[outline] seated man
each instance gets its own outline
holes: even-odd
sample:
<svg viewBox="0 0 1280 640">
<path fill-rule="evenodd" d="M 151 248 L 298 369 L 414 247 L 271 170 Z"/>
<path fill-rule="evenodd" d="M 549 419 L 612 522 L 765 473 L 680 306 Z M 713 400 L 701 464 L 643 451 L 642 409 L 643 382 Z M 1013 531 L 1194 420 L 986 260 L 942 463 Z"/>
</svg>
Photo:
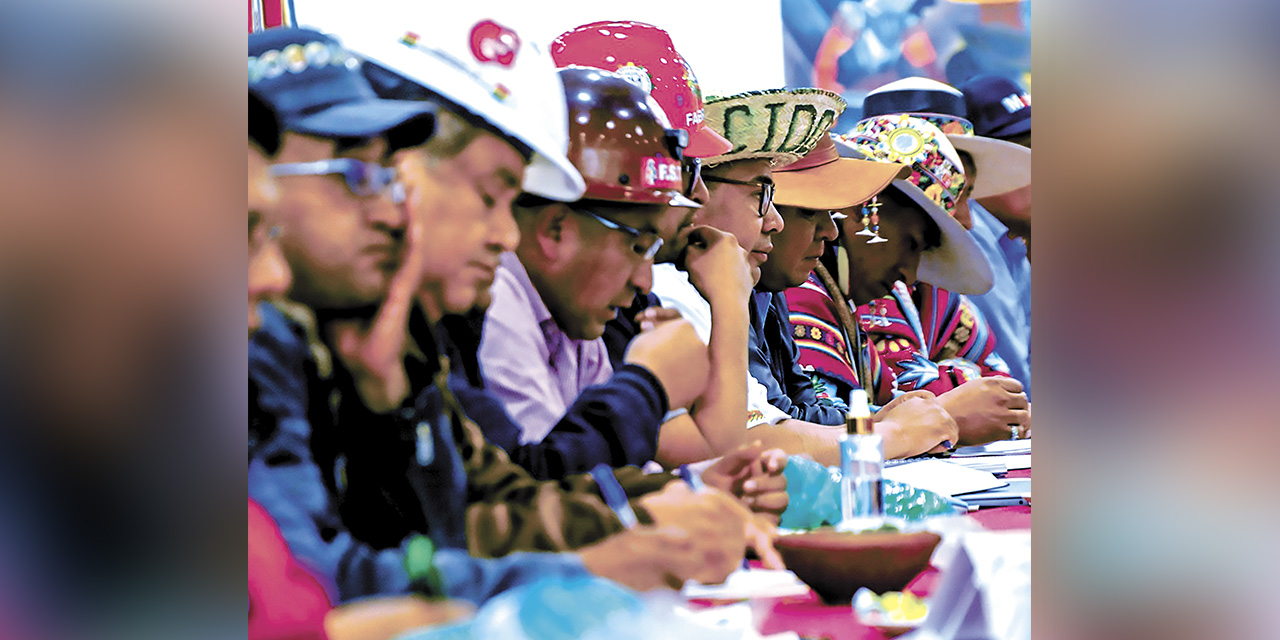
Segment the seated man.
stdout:
<svg viewBox="0 0 1280 640">
<path fill-rule="evenodd" d="M 611 153 L 618 141 L 579 135 L 585 124 L 611 120 L 617 115 L 582 100 L 602 78 L 601 74 L 579 69 L 552 76 L 546 52 L 533 47 L 522 48 L 519 57 L 524 63 L 510 68 L 498 64 L 480 65 L 476 73 L 508 87 L 512 95 L 496 101 L 490 93 L 475 94 L 473 77 L 459 77 L 434 46 L 414 46 L 406 58 L 403 43 L 375 37 L 363 45 L 380 60 L 396 60 L 395 70 L 368 64 L 365 71 L 385 97 L 422 99 L 429 94 L 439 96 L 463 112 L 482 115 L 482 123 L 517 137 L 535 153 L 523 186 L 530 195 L 557 201 L 577 201 L 584 192 L 582 177 L 562 150 L 571 145 L 565 135 L 571 130 L 583 157 Z M 605 384 L 590 387 L 574 401 L 560 421 L 538 442 L 521 437 L 527 426 L 512 419 L 484 385 L 476 366 L 463 367 L 465 375 L 452 377 L 459 384 L 453 389 L 467 414 L 480 425 L 488 441 L 504 449 L 537 478 L 562 479 L 568 473 L 588 471 L 601 462 L 614 466 L 642 464 L 652 458 L 652 445 L 641 430 L 632 427 L 650 411 L 658 423 L 669 388 L 681 388 L 684 379 L 696 376 L 685 353 L 703 349 L 675 324 L 641 336 L 628 356 L 629 364 Z M 773 520 L 785 505 L 784 457 L 754 445 L 743 445 L 703 472 L 707 483 L 740 496 L 744 503 Z M 401 158 L 406 177 L 441 173 L 439 158 L 414 152 Z M 469 318 L 452 317 L 451 332 L 465 322 L 475 322 L 477 309 L 491 305 L 490 278 L 477 281 L 472 306 L 464 309 Z M 501 252 L 510 249 L 510 220 L 494 220 L 506 234 L 495 238 L 475 264 L 488 265 L 498 261 Z M 653 103 L 633 92 L 619 108 L 644 122 L 644 113 Z M 478 346 L 471 349 L 454 334 L 447 336 L 446 346 L 468 363 L 477 360 Z M 655 148 L 670 153 L 671 136 L 681 140 L 679 133 L 664 127 L 653 130 Z M 656 478 L 630 472 L 622 472 L 624 488 L 655 486 Z M 672 224 L 689 218 L 675 210 L 676 220 L 666 219 L 661 224 L 670 238 Z M 439 310 L 427 294 L 419 300 L 430 316 Z M 744 477 L 731 480 L 724 470 L 739 469 Z M 547 123 L 563 120 L 568 129 L 558 131 Z M 566 172 L 575 176 L 573 190 L 567 190 Z M 417 339 L 436 343 L 436 337 L 423 333 Z M 458 179 L 449 174 L 435 179 L 449 181 Z M 444 212 L 445 204 L 428 205 Z M 475 132 L 458 134 L 462 141 Z M 575 106 L 566 114 L 566 102 Z"/>
<path fill-rule="evenodd" d="M 734 143 L 732 151 L 708 159 L 704 179 L 710 188 L 709 198 L 693 222 L 719 230 L 729 238 L 707 252 L 731 250 L 749 255 L 747 263 L 717 270 L 707 278 L 691 267 L 687 273 L 671 265 L 656 266 L 654 291 L 665 307 L 674 309 L 695 325 L 701 337 L 724 355 L 713 359 L 712 374 L 722 376 L 720 400 L 744 409 L 745 419 L 699 424 L 708 442 L 717 447 L 733 446 L 748 436 L 792 454 L 807 454 L 828 465 L 839 462 L 838 443 L 843 430 L 796 419 L 769 404 L 767 390 L 747 373 L 748 306 L 751 291 L 772 248 L 771 237 L 782 230 L 782 221 L 772 203 L 774 185 L 770 176 L 774 165 L 796 161 L 826 135 L 830 125 L 845 106 L 837 95 L 815 89 L 784 91 L 754 92 L 707 102 L 707 122 Z M 878 417 L 877 429 L 887 434 L 901 429 L 892 412 L 933 414 L 944 427 L 935 440 L 931 436 L 912 441 L 890 435 L 890 453 L 901 456 L 924 452 L 947 438 L 947 425 L 954 426 L 932 399 L 913 395 Z"/>
<path fill-rule="evenodd" d="M 703 204 L 710 198 L 701 176 L 701 159 L 726 153 L 734 146 L 706 123 L 705 105 L 694 71 L 676 49 L 668 33 L 655 26 L 637 22 L 598 22 L 580 26 L 560 35 L 551 46 L 558 65 L 580 65 L 618 72 L 647 92 L 671 120 L 688 134 L 689 146 L 684 150 L 685 196 Z M 706 380 L 705 390 L 687 411 L 680 407 L 669 413 L 661 429 L 663 443 L 656 459 L 668 467 L 732 451 L 738 439 L 732 432 L 726 440 L 724 425 L 734 425 L 742 413 L 739 376 L 724 366 L 714 366 Z M 691 234 L 694 211 L 680 222 L 677 235 L 668 239 L 653 258 L 658 265 L 679 261 L 704 281 L 714 278 L 709 274 L 739 272 L 744 261 L 732 247 L 732 243 L 716 242 L 717 235 L 709 226 Z M 657 297 L 651 294 L 635 296 L 630 305 L 606 325 L 604 338 L 611 362 L 620 364 L 643 326 L 680 316 L 669 310 L 650 309 L 661 305 Z M 738 358 L 736 341 L 723 339 L 738 333 L 728 323 L 720 339 L 712 339 L 707 348 L 708 360 L 717 363 L 733 362 Z M 695 241 L 691 249 L 688 241 L 691 235 Z M 710 250 L 715 243 L 720 245 L 720 250 Z"/>
<path fill-rule="evenodd" d="M 294 295 L 316 311 L 311 334 L 269 307 L 262 308 L 263 327 L 251 345 L 251 382 L 258 388 L 251 423 L 250 493 L 277 521 L 294 552 L 337 582 L 341 599 L 411 588 L 479 601 L 526 576 L 592 571 L 642 588 L 679 582 L 688 577 L 719 580 L 739 561 L 746 520 L 735 500 L 716 492 L 693 495 L 668 477 L 652 479 L 657 493 L 634 501 L 603 499 L 595 481 L 617 486 L 612 474 L 539 484 L 505 459 L 461 413 L 447 386 L 433 343 L 408 340 L 406 324 L 415 294 L 423 287 L 438 313 L 471 302 L 485 274 L 465 272 L 474 254 L 458 254 L 455 239 L 466 236 L 484 248 L 514 241 L 507 205 L 517 192 L 527 157 L 520 154 L 519 140 L 463 124 L 440 111 L 441 133 L 430 139 L 428 161 L 442 170 L 435 184 L 415 187 L 405 208 L 396 206 L 400 189 L 386 163 L 392 140 L 410 144 L 431 134 L 426 103 L 374 102 L 373 93 L 332 38 L 307 30 L 281 29 L 250 35 L 250 50 L 259 62 L 293 45 L 327 49 L 326 62 L 291 74 L 250 74 L 256 85 L 282 112 L 287 130 L 273 173 L 278 180 L 285 254 L 295 275 Z M 492 554 L 524 549 L 583 547 L 608 536 L 610 540 L 585 548 L 579 556 L 521 554 L 483 565 L 459 549 L 473 544 Z M 616 537 L 632 507 L 640 524 L 683 522 L 681 533 L 643 526 Z M 673 548 L 688 566 L 666 564 Z M 339 181 L 324 174 L 342 167 Z"/>
<path fill-rule="evenodd" d="M 536 291 L 521 285 L 510 296 L 500 281 L 485 337 L 485 351 L 501 346 L 507 357 L 491 366 L 490 385 L 501 392 L 517 416 L 531 416 L 534 430 L 522 439 L 528 442 L 563 440 L 564 431 L 577 428 L 605 433 L 607 447 L 576 451 L 576 459 L 637 464 L 655 459 L 669 466 L 699 460 L 732 450 L 712 452 L 683 409 L 703 388 L 706 348 L 689 332 L 679 333 L 668 327 L 641 334 L 623 355 L 607 352 L 597 323 L 583 334 L 588 340 L 569 340 L 590 362 L 546 354 L 556 362 L 525 363 L 522 358 L 547 350 L 549 337 L 532 332 L 521 338 L 501 305 L 519 299 L 523 308 L 536 298 L 556 320 L 544 322 L 543 333 L 582 330 L 578 317 L 594 295 L 615 307 L 628 306 L 632 299 L 647 300 L 650 261 L 625 265 L 634 281 L 624 290 L 598 284 L 609 279 L 601 269 L 564 268 L 565 261 L 589 261 L 608 254 L 608 245 L 580 247 L 578 251 L 552 259 L 535 240 L 540 229 L 527 229 L 517 254 Z M 695 156 L 727 151 L 729 143 L 704 125 L 701 94 L 686 64 L 673 49 L 668 35 L 654 26 L 636 23 L 597 23 L 565 32 L 551 46 L 557 63 L 624 72 L 638 64 L 651 71 L 644 81 L 631 74 L 622 76 L 641 88 L 647 105 L 627 106 L 627 113 L 643 112 L 655 103 L 686 135 Z M 627 208 L 637 209 L 634 201 L 651 201 L 665 205 L 674 199 L 690 206 L 670 210 L 662 220 L 662 243 L 655 243 L 653 259 L 671 259 L 683 245 L 683 230 L 691 225 L 692 207 L 706 191 L 695 170 L 668 185 L 668 193 L 656 199 L 642 188 L 619 192 L 616 185 L 629 177 L 610 175 L 587 190 L 599 196 L 596 208 L 620 210 L 615 201 L 623 194 L 632 201 Z M 635 364 L 640 362 L 663 379 L 668 390 L 678 386 L 685 400 L 669 402 L 672 420 L 648 413 L 648 407 L 627 406 L 621 397 L 607 395 L 636 372 Z M 568 122 L 575 131 L 594 121 L 616 117 L 612 113 L 583 110 L 579 99 L 569 100 L 576 110 Z M 569 423 L 585 406 L 599 416 L 583 428 Z M 719 403 L 700 402 L 696 411 L 700 417 L 714 416 Z M 547 213 L 559 205 L 528 199 L 532 209 Z M 558 393 L 550 394 L 537 388 L 552 377 L 558 379 Z M 664 331 L 673 338 L 659 348 L 645 346 Z M 703 269 L 715 267 L 715 260 L 695 260 Z M 583 158 L 598 156 L 606 150 L 586 149 Z M 566 404 L 570 407 L 553 427 L 549 426 Z M 567 453 L 559 447 L 568 469 L 573 469 Z M 649 155 L 667 153 L 660 144 Z M 781 462 L 775 458 L 771 468 L 780 472 Z M 629 35 L 621 43 L 612 35 Z M 668 166 L 675 178 L 677 164 Z M 531 328 L 529 317 L 519 323 Z M 510 451 L 527 449 L 527 442 Z M 522 214 L 524 223 L 536 219 Z M 678 370 L 680 377 L 662 371 Z"/>
<path fill-rule="evenodd" d="M 614 373 L 601 335 L 618 308 L 628 306 L 636 293 L 648 294 L 653 257 L 697 204 L 684 196 L 680 159 L 683 132 L 672 130 L 660 108 L 646 109 L 652 103 L 641 89 L 620 76 L 600 70 L 572 66 L 559 71 L 569 101 L 570 157 L 588 180 L 584 198 L 567 203 L 525 194 L 514 205 L 520 240 L 514 252 L 502 256 L 478 354 L 487 388 L 500 399 L 521 429 L 523 442 L 542 442 L 584 390 L 617 378 L 658 376 L 662 392 L 653 401 L 635 402 L 620 394 L 597 400 L 612 414 L 596 428 L 614 434 L 609 448 L 618 449 L 624 463 L 641 464 L 653 459 L 660 448 L 659 429 L 667 409 L 686 406 L 699 392 L 706 372 L 706 350 L 684 323 L 687 337 L 680 341 L 678 324 L 665 328 L 677 340 L 656 353 L 634 348 L 628 358 L 647 366 L 628 365 Z M 613 450 L 594 451 L 594 463 L 614 460 Z"/>
<path fill-rule="evenodd" d="M 830 252 L 802 285 L 788 290 L 786 295 L 801 365 L 811 372 L 823 395 L 843 401 L 853 389 L 867 387 L 876 403 L 890 403 L 899 392 L 895 372 L 884 365 L 879 351 L 868 346 L 863 327 L 851 313 L 849 303 L 864 304 L 890 291 L 895 281 L 929 280 L 959 291 L 982 291 L 990 286 L 990 271 L 976 244 L 949 212 L 954 208 L 965 177 L 955 153 L 941 132 L 923 120 L 875 119 L 871 131 L 856 138 L 868 152 L 883 148 L 890 136 L 902 135 L 919 140 L 919 149 L 912 155 L 911 172 L 907 180 L 897 180 L 863 207 L 851 207 L 843 218 L 840 251 Z M 989 394 L 989 402 L 976 407 L 995 416 L 984 421 L 972 402 L 957 402 L 969 398 L 967 390 L 957 395 L 942 395 L 937 398 L 961 427 L 958 442 L 967 444 L 982 440 L 982 434 L 964 430 L 967 424 L 1005 424 L 1016 417 L 1015 410 L 1000 403 L 1016 404 L 1015 391 Z M 844 153 L 858 153 L 844 146 Z"/>
<path fill-rule="evenodd" d="M 831 212 L 859 205 L 875 196 L 893 181 L 911 172 L 903 166 L 842 156 L 833 138 L 825 135 L 808 155 L 799 161 L 775 170 L 773 176 L 776 184 L 775 203 L 785 223 L 783 230 L 773 237 L 773 249 L 761 267 L 761 276 L 752 297 L 749 363 L 751 375 L 767 389 L 770 404 L 788 413 L 793 418 L 824 425 L 844 425 L 847 405 L 839 399 L 814 386 L 814 379 L 800 367 L 784 291 L 803 284 L 839 233 Z"/>
<path fill-rule="evenodd" d="M 974 225 L 972 233 L 993 267 L 994 285 L 990 292 L 969 298 L 986 318 L 997 336 L 996 352 L 1008 366 L 1012 376 L 1022 382 L 1025 391 L 1030 397 L 1030 271 L 1031 189 L 1029 185 L 1021 189 L 980 199 L 971 208 Z M 962 86 L 968 113 L 974 122 L 975 134 L 1031 147 L 1031 117 L 1030 96 L 1011 81 L 999 76 L 978 76 Z"/>
<path fill-rule="evenodd" d="M 248 502 L 247 590 L 249 603 L 247 636 L 249 640 L 388 640 L 410 630 L 447 622 L 470 614 L 470 605 L 456 601 L 432 601 L 416 596 L 389 596 L 333 607 L 325 585 L 293 556 L 271 516 L 251 498 Z M 291 282 L 291 271 L 280 252 L 276 188 L 266 165 L 279 148 L 280 136 L 278 122 L 272 110 L 259 98 L 250 92 L 248 107 L 249 138 L 248 171 L 248 326 L 250 336 L 260 327 L 259 305 L 285 296 Z"/>
<path fill-rule="evenodd" d="M 1008 366 L 994 350 L 999 339 L 967 296 L 924 284 L 904 283 L 903 294 L 880 300 L 858 312 L 872 322 L 870 333 L 877 346 L 897 346 L 879 351 L 896 374 L 901 389 L 925 389 L 941 395 L 968 382 L 986 377 L 1009 377 Z M 870 92 L 864 102 L 863 119 L 885 116 L 915 115 L 940 129 L 954 145 L 969 182 L 959 194 L 953 215 L 967 229 L 974 227 L 968 199 L 999 195 L 1030 185 L 1030 149 L 1009 142 L 974 135 L 962 94 L 951 86 L 929 79 L 916 77 L 896 81 Z M 983 405 L 1008 385 L 991 382 L 967 387 L 962 398 Z M 1021 437 L 1029 427 L 1029 422 L 1005 426 L 1006 436 Z M 988 424 L 961 425 L 970 434 L 984 433 Z M 912 317 L 920 317 L 919 330 L 909 329 Z M 1023 393 L 1020 382 L 1015 392 Z"/>
</svg>

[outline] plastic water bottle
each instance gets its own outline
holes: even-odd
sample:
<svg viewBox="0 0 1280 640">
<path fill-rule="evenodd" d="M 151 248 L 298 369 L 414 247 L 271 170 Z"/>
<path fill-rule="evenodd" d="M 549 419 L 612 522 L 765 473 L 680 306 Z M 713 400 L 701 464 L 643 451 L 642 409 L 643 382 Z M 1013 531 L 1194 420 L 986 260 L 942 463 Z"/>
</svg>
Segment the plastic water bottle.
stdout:
<svg viewBox="0 0 1280 640">
<path fill-rule="evenodd" d="M 837 528 L 843 531 L 860 531 L 879 528 L 884 524 L 883 479 L 884 459 L 883 438 L 873 432 L 869 403 L 865 390 L 855 390 L 851 398 L 850 410 L 846 417 L 846 432 L 841 439 L 841 497 L 842 519 Z"/>
</svg>

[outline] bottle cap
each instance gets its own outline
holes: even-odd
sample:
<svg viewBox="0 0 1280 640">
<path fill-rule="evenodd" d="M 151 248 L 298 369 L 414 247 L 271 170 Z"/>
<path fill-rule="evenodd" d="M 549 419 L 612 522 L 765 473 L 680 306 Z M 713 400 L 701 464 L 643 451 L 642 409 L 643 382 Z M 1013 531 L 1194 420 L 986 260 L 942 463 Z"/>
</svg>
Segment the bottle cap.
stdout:
<svg viewBox="0 0 1280 640">
<path fill-rule="evenodd" d="M 856 389 L 851 392 L 848 412 L 846 416 L 846 429 L 848 434 L 872 434 L 871 423 L 871 414 L 868 396 L 864 389 Z"/>
</svg>

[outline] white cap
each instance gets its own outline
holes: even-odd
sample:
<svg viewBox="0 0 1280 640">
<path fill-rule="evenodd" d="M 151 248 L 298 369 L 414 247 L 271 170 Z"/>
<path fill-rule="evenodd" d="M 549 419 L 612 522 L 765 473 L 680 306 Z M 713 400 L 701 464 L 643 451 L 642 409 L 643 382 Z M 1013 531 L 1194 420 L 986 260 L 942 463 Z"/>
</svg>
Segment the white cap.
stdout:
<svg viewBox="0 0 1280 640">
<path fill-rule="evenodd" d="M 859 388 L 851 391 L 850 395 L 849 410 L 847 414 L 847 418 L 867 418 L 871 417 L 869 397 L 866 390 Z"/>
<path fill-rule="evenodd" d="M 491 19 L 484 4 L 475 2 L 450 5 L 446 11 L 434 3 L 393 0 L 294 0 L 297 23 L 337 36 L 349 50 L 440 95 L 444 99 L 533 150 L 522 187 L 529 193 L 565 202 L 580 199 L 585 189 L 584 179 L 568 158 L 568 118 L 563 86 L 548 50 L 503 22 Z"/>
</svg>

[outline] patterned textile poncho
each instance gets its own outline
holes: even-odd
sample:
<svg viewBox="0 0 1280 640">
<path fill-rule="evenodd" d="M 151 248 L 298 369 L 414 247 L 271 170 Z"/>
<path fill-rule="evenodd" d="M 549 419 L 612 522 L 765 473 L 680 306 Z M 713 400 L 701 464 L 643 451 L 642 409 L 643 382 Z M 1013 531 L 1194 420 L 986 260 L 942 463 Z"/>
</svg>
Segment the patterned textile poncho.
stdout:
<svg viewBox="0 0 1280 640">
<path fill-rule="evenodd" d="M 911 289 L 899 281 L 890 295 L 857 308 L 856 317 L 875 347 L 861 354 L 870 372 L 873 404 L 884 405 L 897 395 L 911 390 L 927 390 L 939 395 L 971 379 L 987 376 L 1008 376 L 1008 368 L 994 351 L 996 339 L 978 309 L 965 297 L 921 282 Z M 861 387 L 851 330 L 841 321 L 837 306 L 842 295 L 833 296 L 813 272 L 804 284 L 785 291 L 802 367 L 811 373 L 819 397 L 847 400 L 850 390 Z"/>
<path fill-rule="evenodd" d="M 940 395 L 972 379 L 991 376 L 1009 377 L 1009 368 L 995 352 L 996 338 L 978 308 L 966 297 L 922 282 L 912 288 L 898 281 L 890 295 L 858 308 L 859 320 L 870 336 L 880 357 L 894 372 L 899 391 L 927 390 Z"/>
</svg>

